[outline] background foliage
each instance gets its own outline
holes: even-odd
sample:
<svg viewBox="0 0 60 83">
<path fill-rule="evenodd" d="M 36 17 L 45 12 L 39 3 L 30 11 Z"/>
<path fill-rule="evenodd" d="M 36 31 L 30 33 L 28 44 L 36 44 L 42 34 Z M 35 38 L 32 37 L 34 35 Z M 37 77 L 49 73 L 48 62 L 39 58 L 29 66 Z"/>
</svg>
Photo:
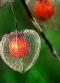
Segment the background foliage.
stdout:
<svg viewBox="0 0 60 83">
<path fill-rule="evenodd" d="M 0 83 L 60 83 L 60 65 L 52 55 L 50 52 L 43 39 L 41 37 L 41 50 L 40 55 L 34 66 L 27 72 L 25 74 L 21 74 L 18 72 L 16 72 L 11 69 L 3 62 L 1 58 L 0 59 Z M 11 32 L 15 30 L 15 26 L 14 17 L 11 10 L 9 6 L 7 6 L 1 9 L 0 10 L 0 39 L 2 39 L 3 35 Z M 30 29 L 34 29 L 34 27 L 30 21 L 29 20 L 28 16 L 21 3 L 22 2 L 17 2 L 17 1 L 13 4 L 14 8 L 14 11 L 18 21 L 19 32 L 20 31 L 24 29 L 28 29 L 26 28 Z M 48 39 L 49 39 L 53 46 L 55 46 L 55 47 L 59 54 L 60 54 L 60 28 L 56 27 L 59 29 L 55 30 L 51 29 L 54 28 L 53 26 L 50 30 L 50 28 L 48 27 L 44 29 L 44 33 L 45 33 Z"/>
</svg>

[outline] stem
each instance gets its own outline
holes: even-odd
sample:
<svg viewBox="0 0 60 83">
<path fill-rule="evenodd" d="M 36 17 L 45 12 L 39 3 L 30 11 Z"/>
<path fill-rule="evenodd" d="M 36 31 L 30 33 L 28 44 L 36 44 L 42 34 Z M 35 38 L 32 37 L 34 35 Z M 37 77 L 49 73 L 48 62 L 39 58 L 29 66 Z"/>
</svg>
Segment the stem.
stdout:
<svg viewBox="0 0 60 83">
<path fill-rule="evenodd" d="M 14 17 L 15 23 L 16 30 L 18 30 L 18 26 L 16 17 L 14 11 L 12 1 L 8 1 L 9 4 L 12 11 Z"/>
</svg>

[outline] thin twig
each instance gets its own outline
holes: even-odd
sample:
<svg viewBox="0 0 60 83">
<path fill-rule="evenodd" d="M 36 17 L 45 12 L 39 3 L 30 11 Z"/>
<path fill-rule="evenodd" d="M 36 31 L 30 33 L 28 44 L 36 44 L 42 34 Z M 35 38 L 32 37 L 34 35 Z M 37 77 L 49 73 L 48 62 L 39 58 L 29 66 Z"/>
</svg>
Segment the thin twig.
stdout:
<svg viewBox="0 0 60 83">
<path fill-rule="evenodd" d="M 16 22 L 18 22 L 16 18 L 13 6 L 12 1 L 8 1 L 9 4 L 12 11 L 14 17 L 16 30 L 18 30 L 18 23 Z"/>
</svg>

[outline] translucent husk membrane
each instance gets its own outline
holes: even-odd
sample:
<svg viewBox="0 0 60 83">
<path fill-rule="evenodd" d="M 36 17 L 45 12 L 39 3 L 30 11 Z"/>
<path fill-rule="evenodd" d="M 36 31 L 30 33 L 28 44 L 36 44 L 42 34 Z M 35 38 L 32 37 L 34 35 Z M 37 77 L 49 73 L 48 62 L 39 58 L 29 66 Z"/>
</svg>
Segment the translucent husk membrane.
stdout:
<svg viewBox="0 0 60 83">
<path fill-rule="evenodd" d="M 3 60 L 9 67 L 16 71 L 20 72 L 21 73 L 25 72 L 30 69 L 37 59 L 39 55 L 41 44 L 40 38 L 37 32 L 33 30 L 26 30 L 23 32 L 16 32 L 18 31 L 12 32 L 9 34 L 4 35 L 1 41 L 0 45 L 1 49 L 0 47 L 0 53 Z M 30 47 L 29 51 L 27 55 L 23 57 L 16 58 L 12 56 L 8 49 L 9 43 L 13 38 L 21 38 L 22 37 L 29 41 L 29 45 Z"/>
<path fill-rule="evenodd" d="M 2 7 L 9 4 L 9 2 L 14 2 L 14 0 L 0 0 L 0 7 Z"/>
<path fill-rule="evenodd" d="M 53 3 L 55 7 L 55 11 L 53 15 L 51 16 L 52 17 L 44 21 L 38 18 L 34 13 L 34 5 L 37 0 L 25 0 L 27 5 L 28 5 L 29 8 L 32 14 L 37 20 L 39 24 L 43 26 L 43 28 L 49 28 L 58 29 L 60 26 L 60 0 L 50 0 L 51 2 L 52 3 Z"/>
</svg>

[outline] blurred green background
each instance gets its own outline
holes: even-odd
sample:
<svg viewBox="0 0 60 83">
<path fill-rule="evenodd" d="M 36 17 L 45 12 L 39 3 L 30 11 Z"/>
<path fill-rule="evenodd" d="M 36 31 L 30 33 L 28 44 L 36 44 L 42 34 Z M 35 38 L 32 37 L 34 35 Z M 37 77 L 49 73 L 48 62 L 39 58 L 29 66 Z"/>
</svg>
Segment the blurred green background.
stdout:
<svg viewBox="0 0 60 83">
<path fill-rule="evenodd" d="M 13 71 L 13 70 L 8 67 L 0 57 L 0 83 L 60 83 L 60 65 L 54 57 L 53 57 L 45 43 L 43 39 L 41 37 L 41 48 L 40 55 L 35 64 L 30 70 L 23 74 L 21 74 L 18 72 Z M 9 6 L 7 6 L 1 9 L 0 10 L 0 39 L 2 39 L 3 35 L 9 33 L 13 31 L 15 31 L 15 24 L 14 17 L 11 10 Z M 32 23 L 30 22 L 27 14 L 25 10 L 24 9 L 23 4 L 22 6 L 21 2 L 16 0 L 16 1 L 13 5 L 15 14 L 18 21 L 19 32 L 20 31 L 24 29 L 34 29 L 34 27 Z M 50 41 L 53 46 L 55 47 L 59 54 L 60 54 L 60 28 L 56 27 L 59 29 L 56 30 L 52 29 L 53 27 L 51 29 L 48 27 L 46 28 L 44 28 L 44 32 L 47 37 Z"/>
</svg>

